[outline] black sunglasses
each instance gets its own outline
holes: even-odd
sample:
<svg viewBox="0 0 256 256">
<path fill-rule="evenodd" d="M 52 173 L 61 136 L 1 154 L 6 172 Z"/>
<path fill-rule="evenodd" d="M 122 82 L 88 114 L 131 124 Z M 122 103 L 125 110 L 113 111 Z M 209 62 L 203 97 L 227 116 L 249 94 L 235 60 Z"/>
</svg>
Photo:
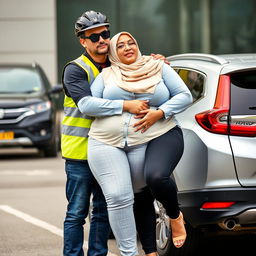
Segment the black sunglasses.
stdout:
<svg viewBox="0 0 256 256">
<path fill-rule="evenodd" d="M 84 38 L 89 39 L 93 42 L 94 42 L 94 43 L 99 41 L 100 37 L 104 38 L 102 39 L 106 39 L 110 38 L 110 32 L 109 30 L 105 30 L 100 33 L 94 33 L 87 37 L 85 35 Z"/>
</svg>

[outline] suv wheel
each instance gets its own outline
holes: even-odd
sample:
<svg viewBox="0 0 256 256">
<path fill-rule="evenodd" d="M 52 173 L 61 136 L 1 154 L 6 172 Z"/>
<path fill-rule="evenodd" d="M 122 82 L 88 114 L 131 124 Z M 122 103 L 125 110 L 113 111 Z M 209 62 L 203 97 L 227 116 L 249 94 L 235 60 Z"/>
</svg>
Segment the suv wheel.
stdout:
<svg viewBox="0 0 256 256">
<path fill-rule="evenodd" d="M 157 217 L 156 231 L 156 235 L 157 249 L 160 256 L 188 256 L 197 255 L 194 253 L 198 252 L 199 244 L 201 244 L 203 236 L 200 230 L 194 228 L 187 223 L 185 225 L 187 233 L 186 243 L 181 248 L 177 248 L 173 245 L 171 233 L 169 227 L 169 217 L 167 216 L 164 208 L 159 202 L 155 201 L 155 206 Z"/>
<path fill-rule="evenodd" d="M 54 136 L 53 142 L 46 147 L 42 148 L 39 149 L 39 150 L 43 155 L 45 157 L 56 157 L 58 154 L 60 147 L 60 139 L 58 135 L 56 133 Z"/>
</svg>

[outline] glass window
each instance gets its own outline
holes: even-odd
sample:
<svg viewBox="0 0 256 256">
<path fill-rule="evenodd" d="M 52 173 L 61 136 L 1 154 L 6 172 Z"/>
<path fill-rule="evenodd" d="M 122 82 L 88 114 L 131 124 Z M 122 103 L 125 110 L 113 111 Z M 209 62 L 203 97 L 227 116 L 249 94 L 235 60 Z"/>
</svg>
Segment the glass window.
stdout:
<svg viewBox="0 0 256 256">
<path fill-rule="evenodd" d="M 212 52 L 216 54 L 229 53 L 250 53 L 256 51 L 256 43 L 255 45 L 256 37 L 256 14 L 256 0 L 246 0 L 248 1 L 240 0 L 212 0 L 212 30 L 211 34 L 212 42 Z"/>
<path fill-rule="evenodd" d="M 0 68 L 0 81 L 1 79 L 0 93 L 32 93 L 40 91 L 42 89 L 42 85 L 40 77 L 38 73 L 34 70 L 26 68 L 19 68 L 13 67 L 15 68 Z"/>
<path fill-rule="evenodd" d="M 256 113 L 256 70 L 252 71 L 250 71 L 232 74 L 231 77 L 231 107 L 230 111 L 231 115 L 255 115 Z"/>
<path fill-rule="evenodd" d="M 138 8 L 138 0 L 121 0 L 120 3 L 120 27 L 121 31 L 127 31 L 134 35 L 138 42 L 141 50 L 143 54 L 160 53 L 168 56 L 179 53 L 200 51 L 201 47 L 201 33 L 202 21 L 200 5 L 200 0 L 183 0 L 179 1 L 173 0 L 160 0 L 156 1 L 148 0 L 140 0 L 140 4 L 141 8 Z"/>
<path fill-rule="evenodd" d="M 197 101 L 199 99 L 203 96 L 204 88 L 204 77 L 202 74 L 195 71 L 183 69 L 176 69 L 176 71 L 180 76 L 189 89 L 191 93 L 193 98 L 193 102 Z"/>
<path fill-rule="evenodd" d="M 256 52 L 256 0 L 191 0 L 139 0 L 118 0 L 99 1 L 91 0 L 86 1 L 82 0 L 69 1 L 71 0 L 57 0 L 58 65 L 59 75 L 60 80 L 65 63 L 79 56 L 83 50 L 78 40 L 74 35 L 74 24 L 77 18 L 83 11 L 92 9 L 100 11 L 106 14 L 110 21 L 111 36 L 121 31 L 128 31 L 136 38 L 139 44 L 142 54 L 160 53 L 166 56 L 182 53 L 194 52 L 203 53 L 223 54 L 234 53 L 247 53 Z"/>
</svg>

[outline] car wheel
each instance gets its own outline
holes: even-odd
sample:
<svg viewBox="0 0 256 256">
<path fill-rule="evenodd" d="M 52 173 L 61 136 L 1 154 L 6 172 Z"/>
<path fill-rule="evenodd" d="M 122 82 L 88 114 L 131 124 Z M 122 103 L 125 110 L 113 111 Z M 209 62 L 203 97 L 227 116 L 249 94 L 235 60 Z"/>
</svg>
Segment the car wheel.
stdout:
<svg viewBox="0 0 256 256">
<path fill-rule="evenodd" d="M 187 223 L 185 225 L 187 233 L 187 236 L 185 244 L 180 248 L 177 248 L 173 245 L 171 233 L 169 227 L 169 218 L 166 214 L 166 212 L 163 206 L 159 202 L 155 201 L 155 208 L 157 216 L 156 233 L 156 237 L 157 249 L 160 256 L 190 256 L 195 255 L 199 252 L 198 249 L 198 245 L 201 244 L 202 236 L 201 231 L 192 227 Z"/>
<path fill-rule="evenodd" d="M 60 139 L 58 135 L 55 135 L 54 138 L 53 142 L 49 145 L 46 147 L 38 149 L 42 152 L 42 153 L 44 157 L 57 157 L 58 153 L 60 149 Z"/>
</svg>

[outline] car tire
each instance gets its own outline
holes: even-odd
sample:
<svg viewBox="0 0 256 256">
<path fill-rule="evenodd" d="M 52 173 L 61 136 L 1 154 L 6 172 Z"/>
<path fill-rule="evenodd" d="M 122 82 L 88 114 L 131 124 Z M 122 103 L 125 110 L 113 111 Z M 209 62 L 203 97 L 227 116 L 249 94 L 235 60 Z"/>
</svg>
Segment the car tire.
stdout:
<svg viewBox="0 0 256 256">
<path fill-rule="evenodd" d="M 50 144 L 52 145 L 48 147 L 43 149 L 43 153 L 44 157 L 57 157 L 58 153 L 58 149 L 57 148 L 56 143 L 52 143 L 54 144 Z"/>
<path fill-rule="evenodd" d="M 158 254 L 161 256 L 191 256 L 198 255 L 199 249 L 199 245 L 201 244 L 203 236 L 200 230 L 194 228 L 187 223 L 185 225 L 187 233 L 187 237 L 185 243 L 181 248 L 177 248 L 173 245 L 171 233 L 169 227 L 169 217 L 167 216 L 164 208 L 159 202 L 155 201 L 155 207 L 157 216 L 156 233 L 156 239 Z"/>
<path fill-rule="evenodd" d="M 40 153 L 41 151 L 43 155 L 45 157 L 57 157 L 58 155 L 58 153 L 60 149 L 60 139 L 58 135 L 56 133 L 54 136 L 53 142 L 46 147 L 42 148 L 39 149 Z"/>
</svg>

